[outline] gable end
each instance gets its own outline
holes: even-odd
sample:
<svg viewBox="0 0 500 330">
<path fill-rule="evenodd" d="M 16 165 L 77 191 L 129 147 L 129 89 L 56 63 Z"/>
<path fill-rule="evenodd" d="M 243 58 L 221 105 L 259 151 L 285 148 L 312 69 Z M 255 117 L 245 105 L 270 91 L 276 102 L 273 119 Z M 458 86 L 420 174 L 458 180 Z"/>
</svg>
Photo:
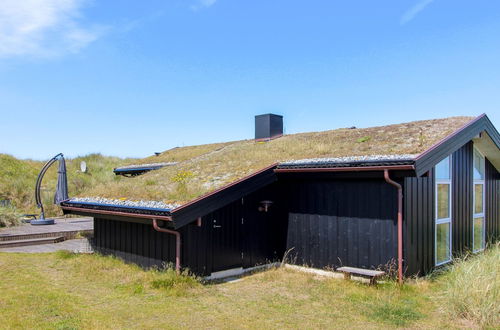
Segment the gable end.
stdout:
<svg viewBox="0 0 500 330">
<path fill-rule="evenodd" d="M 457 150 L 483 132 L 486 132 L 497 149 L 500 153 L 500 135 L 489 119 L 485 114 L 483 114 L 470 122 L 463 127 L 436 144 L 418 156 L 415 160 L 415 167 L 417 176 L 422 176 L 430 170 L 443 159 Z"/>
</svg>

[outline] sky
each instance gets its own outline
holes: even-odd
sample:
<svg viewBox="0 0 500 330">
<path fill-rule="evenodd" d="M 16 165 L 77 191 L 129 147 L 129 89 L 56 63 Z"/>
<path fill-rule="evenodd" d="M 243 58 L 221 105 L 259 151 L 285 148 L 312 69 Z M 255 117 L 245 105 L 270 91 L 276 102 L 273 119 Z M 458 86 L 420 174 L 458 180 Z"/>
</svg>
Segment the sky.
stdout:
<svg viewBox="0 0 500 330">
<path fill-rule="evenodd" d="M 0 5 L 0 151 L 20 158 L 47 159 L 60 152 L 70 157 L 97 152 L 122 157 L 144 157 L 173 147 L 254 138 L 254 115 L 269 113 L 283 114 L 286 134 L 355 126 L 365 127 L 460 115 L 476 116 L 485 113 L 500 130 L 500 2 L 495 0 L 380 0 L 376 1 L 292 0 L 142 0 L 1 0 Z"/>
</svg>

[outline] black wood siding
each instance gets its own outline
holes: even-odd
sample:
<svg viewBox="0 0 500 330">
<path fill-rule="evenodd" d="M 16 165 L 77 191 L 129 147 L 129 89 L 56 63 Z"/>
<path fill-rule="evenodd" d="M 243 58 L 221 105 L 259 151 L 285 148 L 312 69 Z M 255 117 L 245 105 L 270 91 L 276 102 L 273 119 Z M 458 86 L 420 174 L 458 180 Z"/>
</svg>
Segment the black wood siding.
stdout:
<svg viewBox="0 0 500 330">
<path fill-rule="evenodd" d="M 469 142 L 452 154 L 452 157 L 452 238 L 452 250 L 453 256 L 457 257 L 466 252 L 472 251 L 472 241 L 473 211 L 472 207 L 473 201 L 473 143 Z"/>
<path fill-rule="evenodd" d="M 276 260 L 281 258 L 285 249 L 286 223 L 286 215 L 279 187 L 276 182 L 247 196 L 243 200 L 239 199 L 202 217 L 202 227 L 197 227 L 194 221 L 177 230 L 181 233 L 181 265 L 199 275 L 206 276 L 213 272 L 236 267 L 250 267 Z M 175 263 L 175 236 L 155 231 L 151 223 L 139 223 L 131 221 L 121 221 L 116 219 L 94 218 L 94 244 L 97 252 L 114 255 L 128 262 L 135 263 L 145 268 L 149 268 L 155 266 L 160 267 L 167 263 Z M 268 212 L 258 212 L 261 200 L 270 200 L 274 202 Z M 214 224 L 224 226 L 221 228 L 214 228 Z"/>
<path fill-rule="evenodd" d="M 128 262 L 135 263 L 145 268 L 149 268 L 154 266 L 161 267 L 166 264 L 171 263 L 175 263 L 175 236 L 168 234 L 155 231 L 152 225 L 130 222 L 126 222 L 100 218 L 94 218 L 94 243 L 96 251 L 106 255 L 110 254 L 118 257 Z M 189 225 L 184 227 L 179 230 L 181 234 L 181 262 L 183 267 L 188 268 L 197 274 L 202 275 L 208 275 L 211 271 L 211 255 L 209 248 L 210 228 L 205 224 L 200 227 L 193 225 Z"/>
<path fill-rule="evenodd" d="M 286 246 L 287 218 L 287 203 L 282 190 L 282 186 L 278 183 L 274 183 L 248 196 L 243 199 L 244 203 L 243 210 L 244 223 L 242 227 L 242 237 L 244 258 L 243 263 L 244 267 L 251 267 L 255 265 L 263 264 L 282 259 Z M 272 201 L 273 203 L 267 212 L 258 211 L 261 205 L 261 201 Z"/>
<path fill-rule="evenodd" d="M 353 179 L 337 180 L 316 178 L 308 180 L 300 179 L 290 180 L 287 185 L 289 204 L 289 219 L 287 241 L 287 249 L 290 249 L 290 261 L 300 265 L 307 265 L 320 268 L 333 268 L 343 265 L 367 268 L 375 268 L 393 263 L 397 255 L 397 190 L 382 179 Z"/>
<path fill-rule="evenodd" d="M 434 254 L 435 240 L 435 197 L 434 176 L 432 170 L 428 177 L 410 178 L 405 178 L 404 185 L 404 254 L 406 275 L 425 275 L 433 269 L 435 264 Z M 473 142 L 468 142 L 452 154 L 452 256 L 457 257 L 472 250 L 473 188 Z M 492 241 L 499 239 L 500 226 L 499 213 L 499 175 L 495 168 L 486 159 L 486 188 L 485 201 L 487 225 L 487 240 Z"/>
<path fill-rule="evenodd" d="M 432 169 L 427 177 L 406 178 L 404 185 L 404 255 L 406 275 L 424 275 L 433 270 L 435 265 L 435 187 L 434 174 Z M 468 142 L 452 154 L 452 190 L 451 194 L 452 208 L 452 252 L 454 256 L 458 256 L 472 249 L 472 204 L 473 192 L 472 188 L 473 142 Z"/>
<path fill-rule="evenodd" d="M 486 159 L 486 190 L 485 194 L 486 220 L 486 240 L 489 244 L 500 240 L 500 174 L 492 164 Z"/>
<path fill-rule="evenodd" d="M 434 197 L 434 175 L 432 169 L 428 176 L 424 177 L 409 177 L 404 179 L 403 199 L 403 205 L 404 209 L 403 216 L 403 233 L 404 247 L 403 252 L 405 275 L 424 274 L 429 272 L 434 266 Z"/>
</svg>

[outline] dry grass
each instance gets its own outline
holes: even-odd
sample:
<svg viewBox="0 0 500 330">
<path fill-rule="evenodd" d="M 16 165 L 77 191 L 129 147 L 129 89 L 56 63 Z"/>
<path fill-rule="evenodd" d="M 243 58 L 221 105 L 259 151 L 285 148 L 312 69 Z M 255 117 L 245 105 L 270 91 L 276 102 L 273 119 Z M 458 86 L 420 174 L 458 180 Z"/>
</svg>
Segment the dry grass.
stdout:
<svg viewBox="0 0 500 330">
<path fill-rule="evenodd" d="M 21 222 L 20 214 L 17 212 L 15 208 L 9 207 L 0 207 L 0 227 L 7 227 L 19 225 Z"/>
<path fill-rule="evenodd" d="M 471 117 L 454 117 L 445 119 L 432 120 L 361 129 L 339 129 L 323 132 L 288 135 L 266 143 L 256 143 L 252 140 L 239 141 L 231 143 L 174 149 L 166 152 L 162 156 L 143 159 L 144 163 L 156 161 L 181 161 L 177 165 L 150 172 L 139 177 L 103 185 L 99 185 L 82 192 L 80 196 L 97 196 L 111 198 L 124 198 L 132 200 L 155 200 L 181 204 L 277 162 L 295 159 L 322 157 L 333 157 L 382 154 L 418 154 L 470 121 Z M 173 179 L 180 172 L 189 172 L 193 174 L 187 185 L 187 191 L 181 190 Z"/>
<path fill-rule="evenodd" d="M 427 280 L 410 283 L 400 287 L 392 282 L 373 287 L 340 279 L 327 279 L 286 269 L 273 269 L 246 277 L 242 281 L 212 285 L 201 285 L 191 276 L 177 276 L 171 271 L 144 271 L 133 265 L 127 265 L 116 259 L 94 255 L 78 255 L 63 252 L 55 254 L 22 254 L 0 253 L 0 266 L 2 278 L 0 282 L 0 323 L 3 329 L 17 328 L 64 329 L 183 328 L 197 329 L 202 328 L 233 329 L 262 328 L 271 329 L 294 328 L 358 328 L 381 329 L 402 327 L 411 328 L 452 328 L 461 327 L 463 321 L 439 311 L 438 303 L 431 298 L 437 285 Z"/>
<path fill-rule="evenodd" d="M 437 280 L 442 289 L 438 291 L 437 298 L 446 311 L 453 317 L 464 318 L 477 325 L 487 328 L 500 328 L 500 243 L 498 243 L 477 256 L 470 256 L 460 260 L 456 260 L 450 270 L 443 276 Z"/>
<path fill-rule="evenodd" d="M 133 160 L 123 166 L 131 164 L 145 164 L 163 162 L 181 162 L 193 158 L 198 157 L 204 154 L 218 150 L 230 144 L 236 142 L 229 142 L 227 143 L 220 143 L 200 145 L 195 146 L 179 147 L 174 148 L 167 150 L 163 152 L 158 156 L 152 156 L 137 160 Z"/>
<path fill-rule="evenodd" d="M 20 213 L 38 213 L 35 203 L 34 198 L 34 188 L 37 176 L 42 167 L 45 162 L 28 160 L 20 160 L 8 155 L 0 154 L 0 200 L 9 200 L 13 211 Z M 112 172 L 113 168 L 127 160 L 114 157 L 106 157 L 99 154 L 91 154 L 86 156 L 66 160 L 68 180 L 68 187 L 70 195 L 78 194 L 94 186 L 101 184 L 117 183 L 125 178 L 116 175 Z M 57 164 L 54 164 L 47 172 L 42 183 L 42 199 L 48 215 L 53 216 L 61 213 L 60 209 L 53 204 L 53 198 L 57 181 Z M 80 161 L 86 161 L 88 168 L 88 173 L 84 173 L 80 172 Z"/>
</svg>

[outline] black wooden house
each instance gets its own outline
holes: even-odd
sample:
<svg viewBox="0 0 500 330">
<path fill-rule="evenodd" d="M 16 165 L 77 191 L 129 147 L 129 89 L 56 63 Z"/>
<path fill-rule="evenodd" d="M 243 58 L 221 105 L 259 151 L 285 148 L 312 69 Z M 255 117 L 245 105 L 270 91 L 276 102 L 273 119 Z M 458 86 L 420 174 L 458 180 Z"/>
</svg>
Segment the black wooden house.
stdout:
<svg viewBox="0 0 500 330">
<path fill-rule="evenodd" d="M 348 156 L 280 161 L 174 208 L 147 208 L 90 202 L 74 199 L 62 203 L 63 212 L 94 216 L 95 244 L 97 251 L 148 267 L 170 262 L 189 269 L 198 275 L 209 276 L 225 270 L 240 270 L 282 259 L 287 250 L 288 262 L 319 268 L 336 268 L 342 265 L 364 268 L 397 267 L 406 275 L 426 274 L 436 267 L 450 262 L 453 257 L 468 251 L 476 253 L 500 238 L 500 135 L 485 114 L 451 130 L 416 154 L 401 154 L 390 149 L 399 147 L 389 145 L 385 155 L 373 155 L 370 148 L 352 158 Z M 424 133 L 439 122 L 432 122 L 419 128 L 415 143 L 419 144 Z M 274 132 L 267 143 L 283 139 L 272 140 L 277 130 L 265 129 Z M 446 131 L 447 120 L 438 123 Z M 352 133 L 346 128 L 339 136 Z M 361 145 L 363 138 L 353 142 Z M 388 126 L 379 131 L 394 129 Z"/>
</svg>

